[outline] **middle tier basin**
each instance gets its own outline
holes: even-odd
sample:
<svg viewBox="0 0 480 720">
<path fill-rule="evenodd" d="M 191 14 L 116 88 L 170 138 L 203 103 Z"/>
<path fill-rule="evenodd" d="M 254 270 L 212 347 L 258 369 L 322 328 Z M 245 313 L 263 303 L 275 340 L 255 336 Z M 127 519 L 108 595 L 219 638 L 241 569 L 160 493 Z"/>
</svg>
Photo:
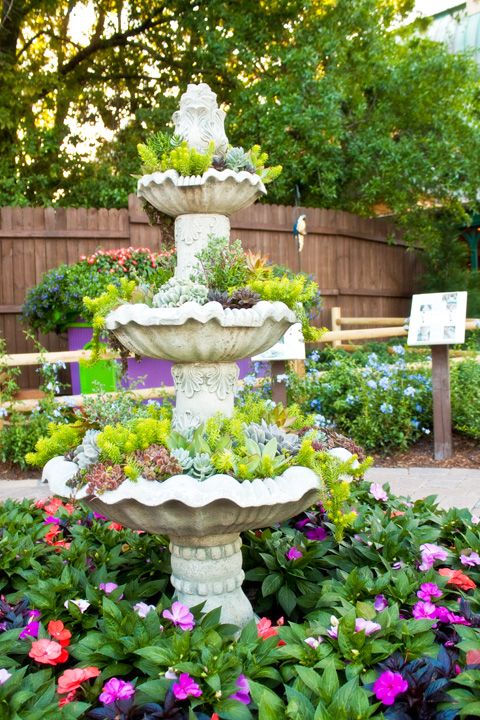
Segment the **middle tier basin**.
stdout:
<svg viewBox="0 0 480 720">
<path fill-rule="evenodd" d="M 279 341 L 289 327 L 297 322 L 296 314 L 283 303 L 262 301 L 248 309 L 224 309 L 219 302 L 210 302 L 203 305 L 190 301 L 179 307 L 153 308 L 143 304 L 124 304 L 109 314 L 106 319 L 106 326 L 128 350 L 137 355 L 170 360 L 181 363 L 212 362 L 231 362 L 263 352 Z"/>
</svg>

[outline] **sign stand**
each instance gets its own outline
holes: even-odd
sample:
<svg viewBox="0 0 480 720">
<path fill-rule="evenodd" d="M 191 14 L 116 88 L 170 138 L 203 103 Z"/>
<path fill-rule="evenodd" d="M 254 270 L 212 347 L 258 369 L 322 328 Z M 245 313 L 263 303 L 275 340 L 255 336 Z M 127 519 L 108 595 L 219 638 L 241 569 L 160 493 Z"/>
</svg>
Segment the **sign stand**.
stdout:
<svg viewBox="0 0 480 720">
<path fill-rule="evenodd" d="M 277 382 L 276 378 L 279 375 L 283 375 L 287 373 L 287 362 L 284 360 L 272 360 L 271 363 L 272 391 L 272 399 L 276 404 L 281 403 L 285 408 L 287 404 L 287 388 L 285 382 Z"/>
<path fill-rule="evenodd" d="M 467 298 L 467 291 L 422 294 L 413 296 L 407 344 L 411 346 L 430 346 L 432 362 L 433 427 L 434 431 L 434 460 L 443 460 L 452 457 L 452 433 L 449 358 L 449 344 L 463 344 L 465 337 L 465 325 Z"/>
<path fill-rule="evenodd" d="M 272 394 L 272 399 L 276 404 L 281 403 L 285 408 L 287 404 L 287 390 L 286 383 L 281 381 L 277 381 L 277 376 L 285 376 L 288 371 L 287 361 L 297 360 L 303 362 L 305 359 L 305 345 L 300 323 L 296 323 L 289 328 L 280 341 L 270 348 L 257 356 L 252 357 L 252 361 L 257 362 L 270 362 L 271 372 Z"/>
<path fill-rule="evenodd" d="M 451 411 L 450 377 L 449 370 L 449 345 L 431 345 L 432 369 L 433 420 L 434 440 L 434 460 L 440 460 L 449 459 L 452 455 L 452 434 Z"/>
</svg>

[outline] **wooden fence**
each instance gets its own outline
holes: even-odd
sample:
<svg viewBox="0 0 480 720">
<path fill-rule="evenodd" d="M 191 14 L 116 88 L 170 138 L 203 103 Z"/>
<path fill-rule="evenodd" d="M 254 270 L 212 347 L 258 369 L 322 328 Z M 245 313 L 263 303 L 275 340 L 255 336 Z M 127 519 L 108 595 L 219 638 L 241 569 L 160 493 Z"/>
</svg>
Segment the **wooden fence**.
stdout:
<svg viewBox="0 0 480 720">
<path fill-rule="evenodd" d="M 274 262 L 311 273 L 319 284 L 324 301 L 324 308 L 318 324 L 329 325 L 329 309 L 340 304 L 345 314 L 378 316 L 407 315 L 421 265 L 416 253 L 408 251 L 400 239 L 394 240 L 395 227 L 387 220 L 361 218 L 345 212 L 306 208 L 257 204 L 235 214 L 231 217 L 232 237 L 240 237 L 245 248 L 265 253 Z M 8 353 L 32 352 L 34 348 L 23 334 L 20 316 L 26 290 L 38 283 L 45 271 L 64 263 L 73 263 L 100 247 L 145 246 L 157 251 L 163 246 L 160 228 L 150 226 L 137 198 L 131 195 L 128 209 L 0 208 L 0 336 L 6 337 Z M 308 235 L 302 253 L 298 253 L 292 234 L 293 221 L 302 213 L 306 214 Z M 51 335 L 38 337 L 49 351 L 66 350 L 66 338 Z M 22 387 L 33 387 L 39 384 L 34 368 L 25 368 L 20 383 Z"/>
</svg>

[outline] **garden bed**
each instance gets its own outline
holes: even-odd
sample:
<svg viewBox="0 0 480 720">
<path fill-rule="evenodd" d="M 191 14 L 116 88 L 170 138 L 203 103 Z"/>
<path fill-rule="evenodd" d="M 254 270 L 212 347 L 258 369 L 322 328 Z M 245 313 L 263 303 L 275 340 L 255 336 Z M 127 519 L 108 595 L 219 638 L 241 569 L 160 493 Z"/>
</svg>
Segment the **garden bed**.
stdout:
<svg viewBox="0 0 480 720">
<path fill-rule="evenodd" d="M 480 441 L 454 432 L 453 437 L 453 453 L 451 458 L 443 460 L 434 460 L 433 433 L 427 437 L 423 437 L 416 443 L 404 451 L 385 453 L 372 453 L 374 460 L 374 466 L 387 467 L 424 467 L 447 468 L 467 468 L 480 469 Z"/>
</svg>

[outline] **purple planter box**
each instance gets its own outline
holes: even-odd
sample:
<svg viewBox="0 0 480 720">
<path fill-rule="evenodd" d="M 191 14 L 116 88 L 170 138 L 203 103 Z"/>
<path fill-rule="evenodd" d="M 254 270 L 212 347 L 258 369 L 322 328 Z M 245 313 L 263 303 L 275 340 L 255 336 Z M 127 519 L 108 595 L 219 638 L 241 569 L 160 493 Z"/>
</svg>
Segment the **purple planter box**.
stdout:
<svg viewBox="0 0 480 720">
<path fill-rule="evenodd" d="M 149 358 L 142 358 L 139 362 L 132 358 L 128 360 L 128 378 L 122 382 L 124 386 L 128 387 L 129 382 L 137 380 L 142 377 L 146 376 L 143 383 L 137 386 L 147 388 L 166 386 L 173 386 L 173 381 L 171 373 L 172 362 L 167 360 L 161 360 Z M 81 350 L 92 339 L 92 327 L 79 323 L 68 328 L 68 344 L 69 350 Z M 79 363 L 70 363 L 72 394 L 80 394 Z M 238 361 L 241 379 L 252 371 L 252 364 L 249 358 Z"/>
</svg>

